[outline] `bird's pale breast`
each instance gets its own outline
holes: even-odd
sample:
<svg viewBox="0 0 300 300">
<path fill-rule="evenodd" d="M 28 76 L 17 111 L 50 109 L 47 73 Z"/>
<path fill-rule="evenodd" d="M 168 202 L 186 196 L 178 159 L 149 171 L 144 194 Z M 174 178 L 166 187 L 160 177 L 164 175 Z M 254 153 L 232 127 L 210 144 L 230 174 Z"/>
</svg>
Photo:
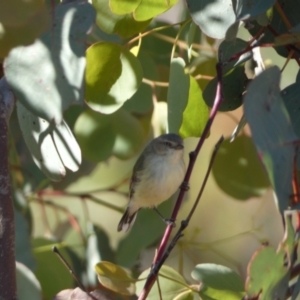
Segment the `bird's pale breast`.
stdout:
<svg viewBox="0 0 300 300">
<path fill-rule="evenodd" d="M 139 182 L 136 184 L 133 198 L 130 204 L 132 210 L 142 207 L 148 207 L 155 206 L 168 199 L 172 195 L 174 194 L 181 184 L 183 180 L 185 172 L 185 166 L 182 157 L 184 152 L 177 150 L 172 155 L 162 156 L 157 155 L 151 159 L 151 163 L 145 166 L 145 170 L 147 170 L 140 174 Z"/>
</svg>

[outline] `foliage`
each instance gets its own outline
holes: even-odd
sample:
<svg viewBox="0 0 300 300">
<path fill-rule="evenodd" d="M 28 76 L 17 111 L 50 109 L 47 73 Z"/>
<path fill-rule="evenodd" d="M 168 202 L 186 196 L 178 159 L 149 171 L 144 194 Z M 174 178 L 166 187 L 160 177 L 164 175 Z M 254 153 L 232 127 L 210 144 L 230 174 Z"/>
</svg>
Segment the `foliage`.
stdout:
<svg viewBox="0 0 300 300">
<path fill-rule="evenodd" d="M 300 39 L 300 3 L 292 0 L 239 1 L 223 0 L 208 1 L 186 0 L 186 6 L 175 1 L 149 0 L 132 1 L 114 0 L 72 1 L 68 3 L 15 0 L 0 4 L 0 55 L 3 59 L 4 75 L 17 98 L 16 109 L 10 121 L 10 160 L 15 212 L 17 276 L 20 299 L 51 299 L 61 291 L 78 285 L 51 251 L 52 246 L 57 245 L 63 256 L 87 289 L 93 291 L 95 299 L 135 299 L 208 299 L 297 299 L 300 289 L 300 280 L 292 281 L 299 272 L 297 256 L 300 226 L 299 201 L 299 151 Z M 185 139 L 186 149 L 191 149 L 185 182 L 174 206 L 172 217 L 177 217 L 177 228 L 165 227 L 150 210 L 142 210 L 129 234 L 116 236 L 116 224 L 127 198 L 130 173 L 139 154 L 150 139 L 165 132 L 178 133 Z M 274 192 L 273 206 L 279 211 L 267 211 L 256 224 L 253 216 L 259 215 L 270 187 Z M 208 164 L 214 178 L 208 182 L 206 189 L 210 204 L 206 203 L 201 191 L 196 197 Z M 176 6 L 180 13 L 179 22 L 166 23 L 164 12 Z M 159 208 L 163 215 L 169 215 L 174 203 L 166 201 Z M 235 119 L 236 128 L 232 135 L 228 134 L 228 115 Z M 226 252 L 222 243 L 238 240 L 240 245 Z M 213 145 L 220 134 L 227 134 L 225 141 L 212 152 Z M 238 220 L 226 215 L 228 211 L 233 212 L 238 207 L 243 207 Z M 202 212 L 197 218 L 193 215 L 200 199 Z M 201 167 L 193 166 L 201 149 Z M 182 202 L 191 181 L 188 201 Z M 223 116 L 222 125 L 210 126 Z M 243 225 L 251 218 L 252 228 Z M 215 198 L 222 198 L 218 205 L 213 202 Z M 269 230 L 261 230 L 270 221 Z M 255 200 L 260 205 L 254 213 Z M 273 225 L 276 215 L 278 220 L 276 229 Z M 168 257 L 171 266 L 163 264 Z M 291 66 L 296 76 L 286 69 Z M 177 234 L 171 236 L 171 231 L 178 229 Z M 216 220 L 224 214 L 221 224 Z M 211 151 L 214 155 L 209 165 Z M 253 239 L 242 240 L 247 235 Z"/>
</svg>

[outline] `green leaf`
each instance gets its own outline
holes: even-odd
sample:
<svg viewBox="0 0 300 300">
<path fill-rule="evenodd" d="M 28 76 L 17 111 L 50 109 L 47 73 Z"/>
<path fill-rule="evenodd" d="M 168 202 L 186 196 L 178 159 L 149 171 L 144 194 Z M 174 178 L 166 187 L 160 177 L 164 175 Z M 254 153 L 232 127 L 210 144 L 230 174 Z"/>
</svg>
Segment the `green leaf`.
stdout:
<svg viewBox="0 0 300 300">
<path fill-rule="evenodd" d="M 93 45 L 87 49 L 86 54 L 87 61 L 86 74 L 86 87 L 85 98 L 88 103 L 97 103 L 101 101 L 101 99 L 103 103 L 110 89 L 120 76 L 122 71 L 122 65 L 120 60 L 121 52 L 121 46 L 112 43 L 102 42 L 93 44 Z"/>
<path fill-rule="evenodd" d="M 128 14 L 134 12 L 134 18 L 138 21 L 143 21 L 151 19 L 157 16 L 170 8 L 177 3 L 178 0 L 172 0 L 168 1 L 160 0 L 133 0 L 129 1 L 115 0 L 109 0 L 110 8 L 115 14 L 120 15 Z"/>
<path fill-rule="evenodd" d="M 137 58 L 127 50 L 121 53 L 121 47 L 112 43 L 98 43 L 91 46 L 87 51 L 86 89 L 86 100 L 88 105 L 94 110 L 102 113 L 109 114 L 113 113 L 121 107 L 125 101 L 132 97 L 139 87 L 142 79 L 142 68 Z"/>
<path fill-rule="evenodd" d="M 298 82 L 295 83 L 287 87 L 283 90 L 281 91 L 281 95 L 283 99 L 283 101 L 289 114 L 294 130 L 298 137 L 300 137 L 300 126 L 299 109 L 300 107 L 299 102 L 300 86 Z M 300 169 L 300 160 L 298 159 L 297 164 L 298 162 L 298 169 Z M 298 151 L 298 157 L 299 157 L 300 149 Z"/>
<path fill-rule="evenodd" d="M 120 294 L 129 296 L 135 294 L 135 286 L 133 278 L 121 267 L 110 262 L 103 261 L 96 264 L 95 269 L 98 276 L 99 282 L 105 287 L 115 292 Z"/>
<path fill-rule="evenodd" d="M 18 299 L 21 300 L 29 300 L 27 299 L 36 300 L 42 300 L 42 294 L 41 285 L 32 271 L 24 265 L 22 263 L 16 262 L 16 271 L 17 291 Z"/>
<path fill-rule="evenodd" d="M 176 58 L 172 60 L 170 70 L 170 76 L 168 92 L 167 98 L 168 106 L 168 122 L 169 132 L 175 133 L 179 133 L 180 128 L 183 120 L 183 113 L 187 105 L 188 101 L 189 89 L 190 87 L 189 76 L 185 74 L 184 70 L 185 64 L 184 60 L 180 58 Z"/>
<path fill-rule="evenodd" d="M 155 17 L 164 12 L 168 10 L 178 2 L 178 0 L 171 0 L 167 1 L 163 0 L 141 0 L 138 6 L 134 11 L 134 18 L 139 21 L 142 21 L 150 19 Z M 119 0 L 119 2 L 124 2 L 121 0 Z"/>
<path fill-rule="evenodd" d="M 234 42 L 228 41 L 222 41 L 218 49 L 218 58 L 219 62 L 226 62 L 230 60 L 233 56 L 245 50 L 246 47 L 248 47 L 248 43 L 242 39 L 236 38 Z M 235 59 L 225 64 L 223 70 L 223 74 L 225 74 L 233 68 L 239 66 L 252 57 L 252 53 L 253 52 L 249 51 L 242 54 L 244 55 L 239 56 Z"/>
<path fill-rule="evenodd" d="M 158 276 L 160 290 L 158 287 L 158 285 L 156 282 L 147 297 L 148 300 L 155 300 L 160 299 L 160 291 L 164 300 L 172 300 L 176 299 L 185 300 L 190 300 L 194 299 L 193 296 L 193 292 L 191 288 L 190 288 L 185 280 L 179 273 L 169 266 L 163 265 L 160 270 Z M 144 287 L 145 281 L 151 269 L 148 269 L 140 274 L 139 279 L 136 284 L 137 288 L 137 295 L 139 295 Z"/>
<path fill-rule="evenodd" d="M 228 138 L 222 143 L 215 160 L 212 171 L 217 184 L 227 194 L 237 199 L 246 200 L 252 197 L 258 197 L 264 194 L 269 186 L 269 182 L 264 169 L 259 159 L 254 145 L 250 137 L 243 135 L 237 137 L 232 144 Z"/>
<path fill-rule="evenodd" d="M 35 116 L 30 112 L 18 101 L 17 108 L 18 118 L 23 137 L 35 163 L 42 172 L 49 178 L 54 181 L 58 181 L 62 179 L 65 175 L 66 171 L 56 149 L 50 134 L 49 133 L 49 128 L 50 124 L 46 121 L 40 118 Z"/>
<path fill-rule="evenodd" d="M 248 265 L 247 271 L 246 290 L 248 296 L 252 297 L 260 294 L 259 299 L 266 300 L 275 298 L 281 300 L 286 299 L 286 297 L 291 270 L 291 264 L 293 259 L 294 251 L 296 245 L 295 243 L 297 238 L 293 226 L 291 219 L 292 215 L 288 213 L 284 213 L 285 223 L 285 233 L 282 241 L 279 245 L 277 251 L 271 247 L 263 247 L 254 253 Z"/>
<path fill-rule="evenodd" d="M 37 262 L 37 267 L 35 271 L 35 274 L 41 285 L 43 293 L 43 297 L 46 299 L 52 299 L 53 295 L 64 289 L 70 288 L 73 284 L 73 279 L 69 271 L 61 262 L 51 250 L 54 245 L 53 241 L 42 238 L 37 238 L 32 241 L 33 252 L 34 250 L 34 256 Z M 63 248 L 58 247 L 62 255 L 72 267 L 72 263 L 68 254 Z"/>
<path fill-rule="evenodd" d="M 219 111 L 231 111 L 236 109 L 242 105 L 243 97 L 242 97 L 245 90 L 248 79 L 245 73 L 243 66 L 239 66 L 232 69 L 227 73 L 223 77 L 222 83 L 223 91 L 223 101 L 219 107 Z M 218 81 L 216 77 L 210 81 L 206 87 L 203 92 L 203 97 L 206 104 L 210 107 L 212 107 L 214 102 L 217 86 Z"/>
<path fill-rule="evenodd" d="M 192 273 L 192 277 L 196 280 L 201 281 L 201 287 L 200 294 L 201 298 L 205 300 L 211 299 L 220 300 L 218 299 L 231 300 L 240 300 L 245 294 L 244 290 L 244 286 L 242 278 L 235 272 L 227 267 L 220 265 L 207 263 L 205 264 L 198 264 L 194 269 Z"/>
<path fill-rule="evenodd" d="M 53 13 L 53 23 L 47 32 L 31 46 L 14 48 L 5 61 L 5 73 L 7 80 L 17 97 L 23 105 L 35 115 L 40 117 L 50 122 L 55 121 L 58 125 L 62 120 L 63 111 L 74 102 L 78 103 L 83 101 L 83 84 L 85 65 L 85 43 L 86 33 L 90 28 L 94 22 L 95 14 L 93 7 L 88 3 L 72 3 L 70 4 L 58 5 Z"/>
<path fill-rule="evenodd" d="M 294 132 L 288 113 L 281 97 L 279 88 L 280 74 L 278 67 L 270 67 L 255 78 L 249 85 L 244 101 L 245 116 L 251 129 L 253 139 L 259 155 L 263 162 L 267 171 L 270 181 L 276 193 L 278 200 L 278 205 L 281 212 L 287 209 L 290 205 L 290 195 L 292 195 L 291 185 L 293 168 L 294 152 L 295 152 L 293 143 L 299 139 Z"/>
<path fill-rule="evenodd" d="M 200 1 L 192 0 L 188 0 L 187 3 L 190 13 L 195 23 L 200 26 L 201 30 L 207 35 L 213 38 L 221 39 L 228 35 L 228 31 L 231 30 L 233 25 L 237 28 L 236 21 L 252 18 L 261 14 L 268 10 L 275 2 L 275 0 L 268 0 L 264 1 L 258 0 L 253 0 L 250 2 L 245 1 L 233 2 L 230 0 L 218 0 L 214 1 L 206 0 Z M 232 30 L 236 32 L 238 30 Z"/>
<path fill-rule="evenodd" d="M 133 35 L 143 31 L 147 27 L 152 19 L 140 22 L 135 20 L 131 11 L 129 13 L 119 14 L 112 12 L 109 4 L 109 0 L 93 0 L 93 5 L 96 9 L 97 13 L 96 21 L 99 27 L 104 31 L 109 34 L 117 34 L 122 37 L 127 38 L 133 36 Z M 131 2 L 124 1 L 120 3 L 126 4 L 133 3 Z M 111 5 L 112 7 L 115 1 L 111 1 Z M 119 4 L 118 6 L 120 9 L 121 7 Z"/>
<path fill-rule="evenodd" d="M 138 152 L 143 144 L 147 134 L 143 129 L 140 123 L 137 119 L 124 109 L 121 109 L 113 114 L 109 115 L 100 114 L 91 110 L 87 110 L 80 115 L 76 122 L 74 131 L 82 150 L 83 155 L 86 159 L 97 162 L 107 160 L 111 155 L 115 155 L 119 158 L 124 159 L 130 158 Z M 99 141 L 98 147 L 95 147 L 95 141 Z"/>
<path fill-rule="evenodd" d="M 241 56 L 234 60 L 224 65 L 223 72 L 222 89 L 223 87 L 223 101 L 219 107 L 219 111 L 230 111 L 235 109 L 242 105 L 242 96 L 245 90 L 248 79 L 245 73 L 244 68 L 244 62 L 248 60 L 252 57 L 252 53 L 250 51 L 245 53 Z M 224 62 L 229 61 L 231 57 L 245 49 L 247 47 L 247 43 L 241 39 L 237 39 L 233 42 L 223 41 L 220 46 L 218 50 L 218 57 L 219 61 Z M 217 86 L 218 80 L 216 76 L 214 79 L 209 82 L 203 92 L 203 97 L 206 103 L 210 107 L 212 107 L 214 102 Z"/>
<path fill-rule="evenodd" d="M 16 260 L 21 263 L 25 264 L 26 266 L 32 270 L 34 270 L 36 264 L 32 253 L 32 250 L 30 242 L 30 234 L 28 221 L 26 219 L 21 213 L 16 210 L 15 211 L 14 215 L 15 219 L 15 238 L 16 244 L 15 242 L 16 250 Z"/>
<path fill-rule="evenodd" d="M 112 11 L 116 14 L 122 15 L 130 13 L 134 11 L 138 6 L 141 2 L 141 0 L 122 1 L 118 0 L 109 0 L 109 3 Z"/>
<path fill-rule="evenodd" d="M 219 0 L 213 1 L 207 0 L 199 1 L 191 0 L 187 0 L 187 6 L 190 13 L 194 21 L 206 35 L 213 38 L 220 39 L 224 38 L 228 29 L 236 20 L 235 12 L 234 7 L 231 0 Z"/>
<path fill-rule="evenodd" d="M 195 79 L 191 76 L 189 76 L 189 81 L 190 81 L 188 101 L 187 105 L 183 113 L 183 118 L 182 123 L 179 130 L 179 133 L 182 138 L 193 137 L 200 137 L 205 127 L 207 121 L 209 117 L 209 110 L 202 97 L 202 93 Z"/>
<path fill-rule="evenodd" d="M 248 268 L 248 275 L 246 283 L 246 292 L 249 297 L 254 297 L 260 294 L 259 298 L 263 300 L 272 299 L 277 299 L 281 300 L 286 299 L 286 294 L 287 294 L 290 270 L 289 271 L 290 261 L 289 262 L 290 256 L 282 249 L 276 252 L 274 248 L 270 247 L 263 247 L 255 253 L 249 263 Z"/>
<path fill-rule="evenodd" d="M 160 75 L 158 80 L 163 81 L 167 81 L 169 77 L 170 55 L 172 50 L 173 44 L 166 41 L 154 32 L 153 34 L 146 35 L 142 40 L 140 50 L 146 53 L 154 59 L 157 65 L 156 68 L 158 67 L 159 75 Z M 163 31 L 164 36 L 167 36 L 175 39 L 179 29 L 173 27 L 168 27 L 169 24 L 164 22 L 158 21 L 154 19 L 150 24 L 148 30 L 151 30 L 158 27 L 167 26 Z M 168 68 L 166 76 L 162 77 L 161 71 L 159 69 L 162 65 Z M 165 97 L 163 100 L 167 99 Z"/>
<path fill-rule="evenodd" d="M 64 177 L 66 173 L 65 167 L 74 172 L 77 171 L 81 162 L 81 152 L 76 140 L 68 126 L 64 121 L 59 125 L 51 124 L 45 120 L 35 116 L 30 112 L 18 101 L 17 108 L 18 118 L 23 136 L 26 144 L 29 149 L 35 163 L 52 181 L 59 181 Z"/>
</svg>

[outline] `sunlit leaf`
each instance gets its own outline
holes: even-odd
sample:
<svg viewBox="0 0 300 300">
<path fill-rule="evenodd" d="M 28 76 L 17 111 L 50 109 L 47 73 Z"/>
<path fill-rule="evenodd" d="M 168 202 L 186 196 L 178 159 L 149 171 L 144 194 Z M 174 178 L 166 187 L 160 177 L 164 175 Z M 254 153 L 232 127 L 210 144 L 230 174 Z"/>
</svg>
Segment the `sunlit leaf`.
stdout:
<svg viewBox="0 0 300 300">
<path fill-rule="evenodd" d="M 102 30 L 109 34 L 113 34 L 114 33 L 126 38 L 143 31 L 149 24 L 152 19 L 141 22 L 137 21 L 133 18 L 132 10 L 128 13 L 120 14 L 112 12 L 112 11 L 109 5 L 109 0 L 93 0 L 93 5 L 97 12 L 97 23 Z M 133 2 L 123 1 L 118 3 L 117 8 L 121 8 L 121 4 L 129 4 Z M 111 5 L 112 7 L 115 1 L 111 1 Z"/>
<path fill-rule="evenodd" d="M 190 81 L 188 101 L 187 105 L 183 112 L 183 116 L 182 123 L 179 130 L 180 136 L 184 138 L 191 137 L 200 137 L 204 129 L 209 116 L 209 110 L 207 106 L 202 97 L 202 93 L 195 79 L 191 76 L 189 76 L 189 81 Z"/>
<path fill-rule="evenodd" d="M 163 265 L 159 272 L 159 288 L 157 283 L 155 283 L 146 299 L 152 300 L 156 300 L 160 298 L 160 293 L 164 296 L 164 300 L 172 300 L 176 299 L 185 300 L 190 300 L 194 299 L 192 290 L 189 287 L 187 283 L 183 277 L 179 273 L 169 266 Z M 137 294 L 139 295 L 144 287 L 145 281 L 150 271 L 150 268 L 140 274 L 139 279 L 136 284 L 137 288 Z"/>
<path fill-rule="evenodd" d="M 29 149 L 35 163 L 51 180 L 56 181 L 60 180 L 65 176 L 67 168 L 74 172 L 77 171 L 81 163 L 81 151 L 69 127 L 64 121 L 59 125 L 51 124 L 45 120 L 35 116 L 30 112 L 18 101 L 17 108 L 18 118 L 23 136 L 26 144 Z"/>
<path fill-rule="evenodd" d="M 171 0 L 167 1 L 163 0 L 141 0 L 139 4 L 135 10 L 134 11 L 134 18 L 139 21 L 142 21 L 150 19 L 157 16 L 162 13 L 166 11 L 176 4 L 178 0 Z"/>
<path fill-rule="evenodd" d="M 124 269 L 119 266 L 107 261 L 103 261 L 98 263 L 95 267 L 96 272 L 98 276 L 99 282 L 105 287 L 117 293 L 124 295 L 133 295 L 135 292 L 135 284 L 133 279 Z"/>
<path fill-rule="evenodd" d="M 25 47 L 18 47 L 13 49 L 5 61 L 5 74 L 9 84 L 20 101 L 24 106 L 34 114 L 50 122 L 55 121 L 58 125 L 62 120 L 63 110 L 67 108 L 71 104 L 75 102 L 79 103 L 83 101 L 83 84 L 85 65 L 85 43 L 86 33 L 90 28 L 94 22 L 95 14 L 93 7 L 88 3 L 72 3 L 57 6 L 54 13 L 53 23 L 45 34 L 32 45 Z"/>
<path fill-rule="evenodd" d="M 109 0 L 109 4 L 111 8 L 112 11 L 117 14 L 122 15 L 133 12 L 138 6 L 141 2 L 141 0 L 122 1 L 120 0 Z"/>
<path fill-rule="evenodd" d="M 213 38 L 221 39 L 228 35 L 228 30 L 229 32 L 233 25 L 237 27 L 238 24 L 233 24 L 241 20 L 243 20 L 255 17 L 263 13 L 271 7 L 275 2 L 275 0 L 270 0 L 262 1 L 258 0 L 233 2 L 230 0 L 218 0 L 214 1 L 206 0 L 202 1 L 192 0 L 188 0 L 187 3 L 190 13 L 195 23 L 200 26 L 201 30 L 207 35 Z M 237 32 L 236 28 L 234 31 Z"/>
<path fill-rule="evenodd" d="M 121 53 L 121 47 L 112 43 L 103 42 L 92 45 L 87 51 L 86 89 L 86 99 L 87 103 L 92 109 L 102 113 L 109 114 L 113 113 L 121 107 L 125 101 L 132 97 L 139 87 L 142 79 L 142 68 L 137 58 L 127 50 Z"/>
</svg>

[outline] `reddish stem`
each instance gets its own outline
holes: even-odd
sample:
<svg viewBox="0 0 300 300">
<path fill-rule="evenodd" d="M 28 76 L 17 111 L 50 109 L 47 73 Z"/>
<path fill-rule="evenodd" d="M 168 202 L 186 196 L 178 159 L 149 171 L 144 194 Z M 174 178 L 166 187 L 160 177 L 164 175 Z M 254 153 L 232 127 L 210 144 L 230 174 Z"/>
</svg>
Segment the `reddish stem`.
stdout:
<svg viewBox="0 0 300 300">
<path fill-rule="evenodd" d="M 172 214 L 171 218 L 175 220 L 182 203 L 186 190 L 184 187 L 188 186 L 189 181 L 198 155 L 210 130 L 212 124 L 214 120 L 217 113 L 218 109 L 222 102 L 223 97 L 222 92 L 222 63 L 217 63 L 217 75 L 218 81 L 215 99 L 214 104 L 210 112 L 210 115 L 204 130 L 194 151 L 190 153 L 190 159 L 189 163 L 182 187 L 181 188 L 174 208 Z M 159 263 L 163 256 L 166 249 L 167 245 L 169 239 L 173 228 L 172 225 L 167 226 L 167 227 L 156 255 L 153 262 L 153 266 L 155 266 Z M 152 271 L 149 275 L 142 291 L 138 299 L 140 300 L 145 299 L 148 295 L 151 289 L 157 278 L 159 268 L 155 268 L 155 272 Z"/>
</svg>

